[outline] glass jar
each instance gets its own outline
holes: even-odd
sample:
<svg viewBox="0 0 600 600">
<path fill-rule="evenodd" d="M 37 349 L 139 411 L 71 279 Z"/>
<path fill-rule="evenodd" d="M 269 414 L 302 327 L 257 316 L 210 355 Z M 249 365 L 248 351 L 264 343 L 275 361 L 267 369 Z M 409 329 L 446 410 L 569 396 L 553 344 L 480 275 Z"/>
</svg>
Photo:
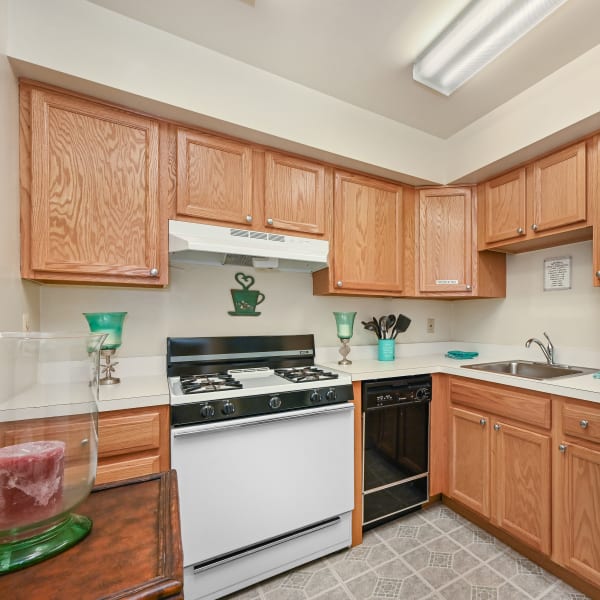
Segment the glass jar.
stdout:
<svg viewBox="0 0 600 600">
<path fill-rule="evenodd" d="M 97 406 L 99 351 L 105 335 L 89 333 L 76 334 L 46 333 L 0 333 L 0 575 L 41 561 L 70 547 L 85 537 L 93 525 L 88 517 L 71 513 L 89 494 L 94 484 L 97 464 Z"/>
</svg>

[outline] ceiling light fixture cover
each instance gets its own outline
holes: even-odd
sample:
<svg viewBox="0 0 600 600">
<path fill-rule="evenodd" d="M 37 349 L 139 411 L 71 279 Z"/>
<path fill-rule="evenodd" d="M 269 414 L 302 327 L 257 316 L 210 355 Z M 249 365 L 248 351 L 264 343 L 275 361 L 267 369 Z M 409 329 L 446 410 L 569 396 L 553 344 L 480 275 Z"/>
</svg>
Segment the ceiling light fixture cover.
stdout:
<svg viewBox="0 0 600 600">
<path fill-rule="evenodd" d="M 474 0 L 457 16 L 417 59 L 413 66 L 413 79 L 443 94 L 448 96 L 565 2 L 567 0 Z"/>
</svg>

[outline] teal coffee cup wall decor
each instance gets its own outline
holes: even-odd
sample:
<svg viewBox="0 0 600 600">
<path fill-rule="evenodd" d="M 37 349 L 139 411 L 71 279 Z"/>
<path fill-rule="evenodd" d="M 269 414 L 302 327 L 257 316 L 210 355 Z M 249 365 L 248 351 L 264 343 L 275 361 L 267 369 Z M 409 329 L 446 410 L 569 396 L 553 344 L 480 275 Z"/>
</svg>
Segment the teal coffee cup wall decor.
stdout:
<svg viewBox="0 0 600 600">
<path fill-rule="evenodd" d="M 235 310 L 227 313 L 232 316 L 258 316 L 262 313 L 256 311 L 256 306 L 262 303 L 265 299 L 265 295 L 257 290 L 252 290 L 248 289 L 256 282 L 253 276 L 239 272 L 234 275 L 236 281 L 243 289 L 230 289 Z"/>
</svg>

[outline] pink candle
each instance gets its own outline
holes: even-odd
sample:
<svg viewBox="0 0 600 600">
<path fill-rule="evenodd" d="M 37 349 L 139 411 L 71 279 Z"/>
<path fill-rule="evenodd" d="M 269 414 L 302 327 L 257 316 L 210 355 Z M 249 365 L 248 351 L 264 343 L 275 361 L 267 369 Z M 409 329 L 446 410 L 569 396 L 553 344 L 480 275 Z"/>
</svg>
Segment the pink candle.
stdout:
<svg viewBox="0 0 600 600">
<path fill-rule="evenodd" d="M 60 441 L 39 441 L 24 443 L 0 448 L 0 531 L 23 525 L 34 523 L 53 516 L 62 500 L 64 469 L 65 442 Z"/>
</svg>

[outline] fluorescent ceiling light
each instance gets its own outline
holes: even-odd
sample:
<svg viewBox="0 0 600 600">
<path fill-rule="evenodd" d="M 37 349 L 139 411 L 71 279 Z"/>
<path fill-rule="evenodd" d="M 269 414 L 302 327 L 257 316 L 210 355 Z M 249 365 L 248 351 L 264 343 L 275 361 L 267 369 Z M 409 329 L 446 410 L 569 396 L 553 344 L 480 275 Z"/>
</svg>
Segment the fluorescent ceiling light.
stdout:
<svg viewBox="0 0 600 600">
<path fill-rule="evenodd" d="M 453 92 L 565 2 L 567 0 L 473 0 L 428 47 L 419 57 L 413 66 L 413 79 L 447 96 Z"/>
</svg>

